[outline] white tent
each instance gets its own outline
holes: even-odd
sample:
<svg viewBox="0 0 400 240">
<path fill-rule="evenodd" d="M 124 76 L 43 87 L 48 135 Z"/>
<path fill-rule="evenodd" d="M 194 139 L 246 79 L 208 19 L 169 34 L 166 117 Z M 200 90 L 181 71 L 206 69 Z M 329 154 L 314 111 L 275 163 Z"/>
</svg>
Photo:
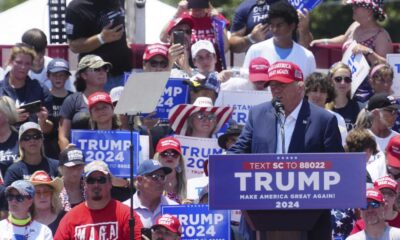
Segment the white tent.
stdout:
<svg viewBox="0 0 400 240">
<path fill-rule="evenodd" d="M 22 34 L 27 30 L 33 28 L 38 28 L 45 32 L 49 36 L 49 23 L 48 4 L 48 0 L 29 0 L 5 11 L 0 13 L 0 29 L 2 29 L 0 36 L 0 44 L 3 45 L 14 44 L 21 41 Z M 146 21 L 146 43 L 150 43 L 159 42 L 159 35 L 163 26 L 170 20 L 177 10 L 173 7 L 157 0 L 147 0 L 145 8 Z M 70 1 L 72 0 L 67 0 L 67 5 Z"/>
</svg>

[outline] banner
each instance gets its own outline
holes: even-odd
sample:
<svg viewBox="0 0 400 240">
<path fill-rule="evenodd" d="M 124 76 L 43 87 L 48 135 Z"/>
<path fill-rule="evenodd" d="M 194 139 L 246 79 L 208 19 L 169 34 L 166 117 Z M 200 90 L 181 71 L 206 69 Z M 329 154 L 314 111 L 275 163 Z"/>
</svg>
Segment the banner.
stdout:
<svg viewBox="0 0 400 240">
<path fill-rule="evenodd" d="M 353 97 L 356 91 L 361 84 L 368 75 L 370 70 L 370 67 L 366 59 L 363 54 L 359 54 L 355 55 L 352 53 L 353 49 L 357 44 L 357 42 L 353 40 L 343 55 L 343 56 L 341 61 L 349 66 L 351 70 L 352 74 L 351 93 L 351 97 Z"/>
<path fill-rule="evenodd" d="M 304 8 L 308 10 L 309 12 L 317 6 L 323 1 L 321 0 L 290 0 L 291 5 L 295 7 L 298 10 L 303 10 Z"/>
<path fill-rule="evenodd" d="M 209 199 L 210 209 L 274 210 L 289 209 L 329 209 L 336 208 L 340 209 L 361 207 L 365 206 L 366 178 L 366 153 L 332 153 L 320 154 L 315 153 L 311 154 L 251 154 L 229 155 L 210 155 L 209 170 Z"/>
<path fill-rule="evenodd" d="M 230 218 L 229 211 L 223 210 L 209 210 L 207 205 L 201 204 L 203 205 L 176 205 L 162 206 L 162 214 L 170 214 L 176 216 L 179 220 L 182 226 L 182 240 L 201 240 L 205 239 L 210 240 L 231 240 L 230 233 L 231 233 L 230 226 Z"/>
<path fill-rule="evenodd" d="M 85 153 L 85 162 L 90 162 L 96 160 L 101 160 L 105 162 L 114 176 L 121 177 L 130 177 L 130 147 L 131 143 L 129 131 L 103 131 L 81 130 L 71 130 L 71 143 L 73 143 Z M 133 132 L 133 138 L 134 152 L 133 156 L 134 160 L 134 173 L 136 176 L 136 171 L 138 166 L 139 152 L 139 135 L 137 132 Z"/>
<path fill-rule="evenodd" d="M 217 138 L 199 138 L 176 135 L 175 138 L 179 140 L 181 144 L 182 154 L 186 161 L 186 178 L 188 179 L 202 177 L 204 173 L 204 163 L 209 157 L 209 155 L 216 154 L 221 154 L 223 150 L 218 146 Z"/>
<path fill-rule="evenodd" d="M 233 111 L 232 118 L 236 123 L 244 125 L 248 119 L 248 115 L 250 108 L 256 105 L 272 100 L 272 95 L 270 91 L 221 91 L 215 105 L 218 106 L 229 106 L 233 107 Z"/>
<path fill-rule="evenodd" d="M 400 96 L 400 54 L 387 54 L 386 56 L 388 64 L 393 68 L 394 75 L 392 89 L 394 93 L 393 95 L 397 98 L 399 98 Z"/>
<path fill-rule="evenodd" d="M 183 79 L 170 78 L 167 83 L 166 87 L 163 94 L 159 100 L 156 110 L 157 113 L 155 117 L 159 117 L 161 119 L 168 120 L 168 116 L 169 112 L 174 106 L 187 103 L 189 91 L 188 90 L 188 85 L 184 83 Z"/>
</svg>

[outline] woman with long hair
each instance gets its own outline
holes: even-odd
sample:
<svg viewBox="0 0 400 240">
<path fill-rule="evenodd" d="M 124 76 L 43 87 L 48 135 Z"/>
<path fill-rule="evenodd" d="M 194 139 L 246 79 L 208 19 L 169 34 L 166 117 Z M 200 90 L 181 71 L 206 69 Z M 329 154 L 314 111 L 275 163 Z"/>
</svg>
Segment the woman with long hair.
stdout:
<svg viewBox="0 0 400 240">
<path fill-rule="evenodd" d="M 326 108 L 335 112 L 339 114 L 344 118 L 348 132 L 352 129 L 356 121 L 360 108 L 358 102 L 351 98 L 351 86 L 352 80 L 351 69 L 345 64 L 341 62 L 336 62 L 329 70 L 328 75 L 328 79 L 332 81 L 335 91 L 335 98 L 329 103 L 327 103 Z"/>
<path fill-rule="evenodd" d="M 153 158 L 161 163 L 161 165 L 171 168 L 172 172 L 166 176 L 166 180 L 165 191 L 168 197 L 176 202 L 181 203 L 187 196 L 187 184 L 186 175 L 185 162 L 184 158 L 182 154 L 180 142 L 176 138 L 172 137 L 167 137 L 159 140 L 156 148 L 156 152 Z"/>
<path fill-rule="evenodd" d="M 107 81 L 107 75 L 111 67 L 110 63 L 106 62 L 100 57 L 96 55 L 86 55 L 79 61 L 78 68 L 76 75 L 75 85 L 77 92 L 67 97 L 62 104 L 60 111 L 60 121 L 58 141 L 61 151 L 65 149 L 70 142 L 70 129 L 89 129 L 89 118 L 88 97 L 92 94 L 96 92 L 102 91 Z"/>
<path fill-rule="evenodd" d="M 66 214 L 62 209 L 60 197 L 60 193 L 63 187 L 63 183 L 61 179 L 57 177 L 53 180 L 50 177 L 45 171 L 37 171 L 30 177 L 30 181 L 35 188 L 35 194 L 33 204 L 31 207 L 31 212 L 32 218 L 41 223 L 48 226 L 51 230 L 54 236 L 62 217 Z"/>
</svg>

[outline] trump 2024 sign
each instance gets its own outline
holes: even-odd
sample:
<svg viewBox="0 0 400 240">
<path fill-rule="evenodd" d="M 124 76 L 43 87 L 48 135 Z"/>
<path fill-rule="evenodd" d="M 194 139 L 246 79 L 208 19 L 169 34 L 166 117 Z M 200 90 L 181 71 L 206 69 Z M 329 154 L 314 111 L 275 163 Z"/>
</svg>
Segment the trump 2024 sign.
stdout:
<svg viewBox="0 0 400 240">
<path fill-rule="evenodd" d="M 366 155 L 359 153 L 339 153 L 337 154 L 250 154 L 228 155 L 211 155 L 209 166 L 209 203 L 210 209 L 276 210 L 291 209 L 321 209 L 361 207 L 365 205 L 366 181 Z"/>
</svg>

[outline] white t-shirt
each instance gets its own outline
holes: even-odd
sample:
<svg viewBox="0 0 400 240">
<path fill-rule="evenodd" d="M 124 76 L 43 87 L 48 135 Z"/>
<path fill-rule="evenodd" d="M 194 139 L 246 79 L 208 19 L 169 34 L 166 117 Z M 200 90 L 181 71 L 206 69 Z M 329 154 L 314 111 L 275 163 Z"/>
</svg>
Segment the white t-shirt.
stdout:
<svg viewBox="0 0 400 240">
<path fill-rule="evenodd" d="M 368 240 L 372 239 L 377 240 L 400 240 L 400 230 L 399 228 L 387 226 L 385 230 L 383 235 L 379 238 L 372 238 L 366 235 L 366 234 L 365 230 L 359 232 L 355 234 L 349 236 L 346 240 Z"/>
<path fill-rule="evenodd" d="M 289 55 L 285 59 L 281 59 L 276 50 L 275 46 L 273 42 L 273 38 L 267 40 L 254 44 L 251 46 L 246 54 L 243 66 L 244 69 L 249 69 L 249 65 L 251 60 L 257 57 L 262 57 L 268 60 L 271 65 L 277 61 L 287 61 L 292 62 L 298 65 L 302 69 L 304 79 L 316 70 L 316 65 L 315 58 L 312 52 L 293 41 L 293 46 L 291 51 Z"/>
<path fill-rule="evenodd" d="M 367 170 L 369 173 L 373 182 L 377 179 L 388 175 L 387 172 L 386 160 L 385 155 L 382 151 L 379 151 L 377 154 L 373 155 L 371 155 L 367 162 Z"/>
<path fill-rule="evenodd" d="M 19 239 L 34 240 L 40 239 L 41 240 L 52 240 L 53 236 L 51 230 L 46 226 L 34 220 L 28 225 L 24 226 L 17 226 L 12 224 L 8 219 L 3 219 L 5 220 L 0 221 L 0 240 L 8 240 L 10 239 L 15 240 Z"/>
<path fill-rule="evenodd" d="M 399 135 L 400 134 L 392 130 L 391 131 L 390 135 L 384 138 L 379 137 L 374 134 L 370 129 L 368 129 L 369 131 L 374 137 L 377 144 L 377 147 L 379 151 L 385 151 L 386 147 L 388 143 L 391 138 L 397 135 Z"/>
</svg>

